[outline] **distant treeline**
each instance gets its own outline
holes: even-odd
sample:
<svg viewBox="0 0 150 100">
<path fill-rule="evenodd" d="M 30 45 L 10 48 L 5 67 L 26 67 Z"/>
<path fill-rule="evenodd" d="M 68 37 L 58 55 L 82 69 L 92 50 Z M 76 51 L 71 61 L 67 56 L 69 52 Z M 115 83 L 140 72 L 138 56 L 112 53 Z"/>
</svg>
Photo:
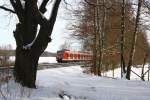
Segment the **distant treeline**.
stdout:
<svg viewBox="0 0 150 100">
<path fill-rule="evenodd" d="M 0 56 L 15 56 L 15 50 L 0 50 Z M 40 56 L 45 57 L 55 57 L 56 55 L 56 53 L 53 53 L 46 51 Z"/>
</svg>

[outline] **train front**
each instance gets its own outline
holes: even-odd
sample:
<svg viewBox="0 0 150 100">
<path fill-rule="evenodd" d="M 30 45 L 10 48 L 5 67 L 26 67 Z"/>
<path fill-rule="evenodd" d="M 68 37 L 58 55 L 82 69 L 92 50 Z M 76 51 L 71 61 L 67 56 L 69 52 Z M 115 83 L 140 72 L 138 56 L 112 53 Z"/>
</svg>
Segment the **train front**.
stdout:
<svg viewBox="0 0 150 100">
<path fill-rule="evenodd" d="M 61 51 L 57 51 L 57 53 L 56 58 L 57 62 L 62 62 L 63 56 L 63 52 L 65 51 L 59 50 Z"/>
<path fill-rule="evenodd" d="M 68 60 L 68 54 L 69 50 L 63 49 L 64 50 L 57 51 L 57 53 L 56 58 L 57 62 L 62 63 L 63 62 L 67 62 Z"/>
</svg>

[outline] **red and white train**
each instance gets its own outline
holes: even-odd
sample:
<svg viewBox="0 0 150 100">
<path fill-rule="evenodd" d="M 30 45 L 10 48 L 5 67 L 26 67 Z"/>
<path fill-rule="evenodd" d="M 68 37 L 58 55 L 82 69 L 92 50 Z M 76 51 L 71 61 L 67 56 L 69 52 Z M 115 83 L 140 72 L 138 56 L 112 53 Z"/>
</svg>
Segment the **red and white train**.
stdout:
<svg viewBox="0 0 150 100">
<path fill-rule="evenodd" d="M 72 51 L 64 49 L 64 50 L 57 51 L 57 53 L 56 58 L 57 62 L 71 62 L 84 61 L 88 61 L 92 60 L 92 54 L 89 52 L 82 52 Z"/>
</svg>

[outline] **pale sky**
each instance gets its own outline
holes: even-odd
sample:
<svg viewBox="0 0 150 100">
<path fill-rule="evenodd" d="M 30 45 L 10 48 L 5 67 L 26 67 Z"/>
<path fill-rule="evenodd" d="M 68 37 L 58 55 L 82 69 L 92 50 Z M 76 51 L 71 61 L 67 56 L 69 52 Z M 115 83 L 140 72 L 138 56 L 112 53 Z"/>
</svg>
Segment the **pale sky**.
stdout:
<svg viewBox="0 0 150 100">
<path fill-rule="evenodd" d="M 54 28 L 53 32 L 51 38 L 52 36 L 52 42 L 50 42 L 46 50 L 47 51 L 52 52 L 56 52 L 65 41 L 67 42 L 74 43 L 72 49 L 77 50 L 79 50 L 81 48 L 78 42 L 73 42 L 73 39 L 72 38 L 66 39 L 66 37 L 68 37 L 71 32 L 72 31 L 70 31 L 65 28 L 69 25 L 70 21 L 71 20 L 67 20 L 65 19 L 69 19 L 70 15 L 68 16 L 67 17 L 67 13 L 64 13 L 65 11 L 62 5 L 64 4 L 61 1 L 61 9 L 59 9 L 58 15 Z M 9 13 L 5 11 L 1 10 L 0 11 L 0 46 L 5 45 L 11 44 L 14 50 L 16 46 L 15 43 L 15 41 L 13 35 L 13 30 L 15 30 L 15 26 L 17 21 L 16 17 Z M 50 12 L 50 10 L 45 14 L 47 18 L 48 16 L 49 18 Z M 4 0 L 0 0 L 0 5 L 2 5 Z M 150 32 L 147 33 L 149 33 L 148 38 L 150 43 Z M 50 9 L 52 4 L 49 4 L 48 9 Z M 74 2 L 78 2 L 80 0 L 73 0 Z M 72 0 L 67 0 L 70 1 L 72 2 Z M 73 6 L 74 7 L 75 7 L 74 3 Z M 71 2 L 70 4 L 72 4 Z M 70 19 L 72 19 L 71 17 Z"/>
<path fill-rule="evenodd" d="M 71 42 L 72 39 L 69 40 L 68 38 L 66 41 L 66 37 L 68 37 L 70 32 L 70 31 L 66 29 L 66 25 L 70 24 L 68 23 L 70 22 L 63 18 L 68 17 L 64 13 L 65 11 L 62 5 L 63 5 L 61 1 L 61 9 L 59 9 L 58 15 L 54 28 L 53 32 L 51 38 L 52 36 L 52 42 L 50 42 L 46 50 L 47 51 L 52 52 L 56 52 L 65 41 Z M 7 12 L 6 11 L 0 10 L 0 46 L 3 45 L 11 44 L 14 50 L 16 46 L 15 41 L 13 35 L 13 30 L 15 30 L 15 26 L 17 21 L 17 19 L 13 14 L 9 15 L 11 14 Z M 50 10 L 44 15 L 47 17 L 51 16 L 50 15 Z M 0 5 L 2 5 L 4 0 L 0 0 Z M 51 5 L 53 4 L 49 4 L 48 9 L 51 9 Z"/>
</svg>

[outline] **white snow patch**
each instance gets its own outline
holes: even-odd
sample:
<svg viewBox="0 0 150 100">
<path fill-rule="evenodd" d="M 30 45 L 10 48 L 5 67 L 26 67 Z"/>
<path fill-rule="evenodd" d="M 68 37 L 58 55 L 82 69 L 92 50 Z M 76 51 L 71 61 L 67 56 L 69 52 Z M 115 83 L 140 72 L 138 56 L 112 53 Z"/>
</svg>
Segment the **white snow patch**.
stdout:
<svg viewBox="0 0 150 100">
<path fill-rule="evenodd" d="M 24 46 L 23 45 L 23 49 L 28 50 L 26 49 L 31 49 L 31 48 L 34 43 L 36 39 L 36 36 L 33 41 L 30 43 Z"/>
<path fill-rule="evenodd" d="M 10 82 L 10 87 L 8 88 L 13 90 L 12 94 L 16 95 L 9 99 L 10 100 L 149 100 L 150 96 L 150 84 L 149 82 L 135 81 L 122 80 L 116 79 L 117 80 L 94 76 L 86 74 L 83 73 L 83 69 L 79 66 L 70 66 L 72 67 L 57 68 L 41 70 L 38 71 L 37 76 L 37 89 L 26 89 L 18 88 L 18 85 L 13 85 L 15 84 L 14 82 Z M 65 94 L 61 97 L 63 97 L 63 99 L 58 95 L 63 94 Z M 3 100 L 1 94 L 0 96 L 0 100 Z M 22 93 L 20 96 L 20 91 L 24 91 Z M 20 97 L 22 98 L 24 99 L 20 99 Z"/>
<path fill-rule="evenodd" d="M 21 4 L 23 8 L 24 10 L 25 8 L 25 0 L 20 0 Z"/>
<path fill-rule="evenodd" d="M 56 58 L 57 57 L 40 57 L 39 60 L 38 64 L 39 63 L 57 63 Z"/>
<path fill-rule="evenodd" d="M 57 57 L 40 57 L 39 60 L 38 64 L 39 63 L 57 63 L 56 58 Z M 12 56 L 8 59 L 13 62 L 14 60 L 15 62 L 15 56 Z"/>
<path fill-rule="evenodd" d="M 136 69 L 136 67 L 131 67 L 131 70 L 135 72 L 136 74 L 135 75 L 132 71 L 131 74 L 131 78 L 130 76 L 131 80 L 142 80 L 136 75 L 137 73 L 140 77 L 141 76 L 142 68 L 143 67 L 139 65 L 139 67 L 138 65 Z M 113 71 L 111 70 L 107 72 L 103 73 L 104 76 L 111 77 L 119 79 L 121 78 L 121 68 L 118 68 L 114 70 L 114 77 L 113 75 Z M 146 64 L 144 69 L 144 73 L 148 70 L 148 66 L 150 65 Z M 146 73 L 145 78 L 147 81 L 148 77 L 148 73 Z M 125 79 L 125 75 L 123 75 L 123 79 Z"/>
<path fill-rule="evenodd" d="M 10 56 L 9 59 L 10 61 L 14 62 L 15 60 L 15 56 Z"/>
</svg>

